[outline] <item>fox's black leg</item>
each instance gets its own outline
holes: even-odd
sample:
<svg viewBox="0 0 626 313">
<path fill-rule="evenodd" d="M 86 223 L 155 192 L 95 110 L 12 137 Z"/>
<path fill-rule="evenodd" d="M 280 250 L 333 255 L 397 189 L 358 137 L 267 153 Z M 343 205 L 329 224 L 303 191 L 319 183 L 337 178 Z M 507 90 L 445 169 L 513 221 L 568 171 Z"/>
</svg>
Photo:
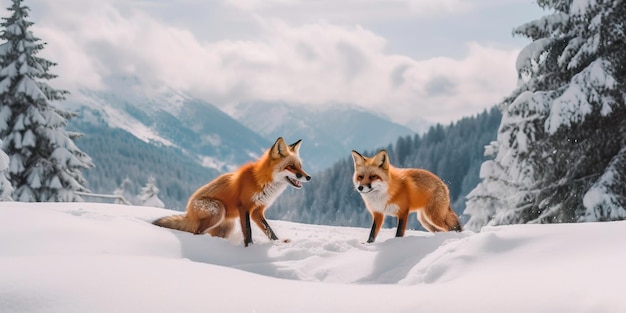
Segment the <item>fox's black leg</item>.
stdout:
<svg viewBox="0 0 626 313">
<path fill-rule="evenodd" d="M 450 229 L 451 231 L 462 232 L 463 230 L 463 229 L 460 223 L 458 221 L 455 226 Z"/>
<path fill-rule="evenodd" d="M 403 237 L 406 228 L 407 222 L 406 218 L 399 217 L 398 220 L 397 230 L 396 233 L 396 237 Z"/>
<path fill-rule="evenodd" d="M 381 227 L 384 221 L 384 214 L 383 214 L 379 212 L 372 212 L 373 221 L 371 230 L 369 238 L 367 242 L 370 243 L 374 242 Z"/>
<path fill-rule="evenodd" d="M 244 224 L 243 222 L 245 228 L 244 235 L 244 246 L 246 247 L 250 244 L 252 243 L 251 229 L 250 218 L 250 214 L 247 210 L 244 214 Z"/>
<path fill-rule="evenodd" d="M 375 233 L 376 227 L 376 221 L 374 220 L 372 224 L 371 231 L 370 230 L 369 240 L 368 238 L 367 243 L 371 243 L 375 241 L 375 237 L 376 237 Z"/>
</svg>

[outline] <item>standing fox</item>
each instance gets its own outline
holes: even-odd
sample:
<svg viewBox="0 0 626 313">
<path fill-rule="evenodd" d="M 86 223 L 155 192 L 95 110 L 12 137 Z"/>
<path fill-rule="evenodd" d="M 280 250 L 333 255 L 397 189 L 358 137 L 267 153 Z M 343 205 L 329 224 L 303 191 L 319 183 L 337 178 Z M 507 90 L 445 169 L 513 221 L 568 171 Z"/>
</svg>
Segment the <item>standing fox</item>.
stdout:
<svg viewBox="0 0 626 313">
<path fill-rule="evenodd" d="M 434 174 L 426 170 L 409 168 L 404 169 L 391 166 L 387 152 L 383 150 L 379 151 L 373 158 L 366 157 L 353 150 L 352 153 L 355 170 L 353 180 L 355 187 L 362 197 L 373 218 L 372 228 L 367 243 L 373 243 L 383 223 L 384 215 L 392 215 L 398 218 L 396 237 L 402 237 L 406 229 L 408 214 L 417 210 L 417 216 L 423 227 L 432 232 L 441 231 L 462 231 L 458 217 L 450 207 L 449 191 L 444 182 Z"/>
<path fill-rule="evenodd" d="M 312 178 L 303 170 L 299 156 L 300 140 L 288 146 L 281 136 L 264 155 L 256 161 L 244 165 L 234 172 L 224 174 L 198 189 L 189 199 L 186 209 L 186 214 L 165 217 L 155 220 L 153 224 L 164 227 L 200 234 L 207 232 L 211 235 L 224 238 L 231 234 L 236 217 L 240 219 L 241 227 L 246 248 L 252 241 L 250 219 L 254 221 L 272 241 L 278 239 L 274 232 L 265 219 L 264 212 L 283 191 L 290 185 L 300 190 L 302 183 L 308 181 Z"/>
</svg>

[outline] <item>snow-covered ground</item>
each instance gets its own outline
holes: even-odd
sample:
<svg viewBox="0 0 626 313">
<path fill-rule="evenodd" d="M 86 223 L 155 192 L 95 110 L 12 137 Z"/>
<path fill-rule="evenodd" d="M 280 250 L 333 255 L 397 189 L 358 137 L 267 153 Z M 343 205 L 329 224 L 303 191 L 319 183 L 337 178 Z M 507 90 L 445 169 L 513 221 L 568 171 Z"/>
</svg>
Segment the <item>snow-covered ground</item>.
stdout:
<svg viewBox="0 0 626 313">
<path fill-rule="evenodd" d="M 626 276 L 626 222 L 547 225 L 519 225 L 484 228 L 480 233 L 428 233 L 409 230 L 404 238 L 393 238 L 394 229 L 383 229 L 375 244 L 365 244 L 370 229 L 310 225 L 276 221 L 269 221 L 280 238 L 291 239 L 289 243 L 268 241 L 257 228 L 253 228 L 255 244 L 247 248 L 243 247 L 240 233 L 228 240 L 202 235 L 198 236 L 154 226 L 149 222 L 158 217 L 175 213 L 169 210 L 147 207 L 86 203 L 25 203 L 1 202 L 0 207 L 0 312 L 273 312 L 378 312 L 626 312 L 626 303 L 623 299 L 623 283 Z"/>
</svg>

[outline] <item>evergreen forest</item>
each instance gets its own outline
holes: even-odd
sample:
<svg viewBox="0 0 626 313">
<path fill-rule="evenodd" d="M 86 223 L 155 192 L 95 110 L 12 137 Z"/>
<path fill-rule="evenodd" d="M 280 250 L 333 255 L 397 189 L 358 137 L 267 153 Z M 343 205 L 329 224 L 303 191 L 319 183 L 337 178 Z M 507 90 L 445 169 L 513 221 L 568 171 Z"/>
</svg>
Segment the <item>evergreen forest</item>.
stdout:
<svg viewBox="0 0 626 313">
<path fill-rule="evenodd" d="M 446 126 L 439 124 L 433 126 L 423 135 L 418 134 L 398 138 L 396 142 L 380 149 L 386 149 L 391 159 L 391 164 L 396 167 L 410 167 L 427 169 L 438 175 L 448 184 L 453 208 L 460 215 L 465 207 L 465 197 L 479 181 L 479 167 L 486 159 L 483 148 L 495 139 L 501 117 L 499 110 L 495 107 L 472 117 L 467 117 Z M 298 222 L 344 226 L 370 227 L 371 223 L 371 216 L 365 207 L 360 195 L 355 190 L 352 180 L 354 168 L 350 151 L 346 151 L 346 157 L 329 168 L 314 175 L 311 181 L 300 190 L 288 189 L 267 212 L 268 217 Z M 410 217 L 408 226 L 413 229 L 421 229 L 416 217 Z M 387 216 L 385 227 L 395 226 L 395 218 Z M 376 150 L 358 152 L 368 156 L 375 154 Z M 306 160 L 303 165 L 306 169 Z"/>
</svg>

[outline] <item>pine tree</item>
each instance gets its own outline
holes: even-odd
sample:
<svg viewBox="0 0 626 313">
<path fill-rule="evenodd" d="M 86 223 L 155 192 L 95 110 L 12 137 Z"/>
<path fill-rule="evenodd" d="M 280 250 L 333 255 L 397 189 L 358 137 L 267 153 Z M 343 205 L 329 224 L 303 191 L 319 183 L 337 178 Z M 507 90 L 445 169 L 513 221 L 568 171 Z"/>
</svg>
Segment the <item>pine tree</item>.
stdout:
<svg viewBox="0 0 626 313">
<path fill-rule="evenodd" d="M 13 188 L 8 178 L 9 158 L 4 151 L 0 150 L 0 201 L 8 201 L 12 200 L 11 195 L 13 191 Z M 1 146 L 1 140 L 0 143 Z"/>
<path fill-rule="evenodd" d="M 7 41 L 0 46 L 0 135 L 3 139 L 3 149 L 10 158 L 10 180 L 15 188 L 13 198 L 18 201 L 82 201 L 76 191 L 87 191 L 81 170 L 93 167 L 91 159 L 75 145 L 74 141 L 80 134 L 64 131 L 67 120 L 75 115 L 55 107 L 51 102 L 63 100 L 68 91 L 53 89 L 46 81 L 56 77 L 48 71 L 56 64 L 37 56 L 44 46 L 40 39 L 35 37 L 29 29 L 34 23 L 27 21 L 29 8 L 22 5 L 22 0 L 13 0 L 13 5 L 7 9 L 13 14 L 1 23 L 3 30 L 0 39 Z"/>
<path fill-rule="evenodd" d="M 122 181 L 118 187 L 113 192 L 114 195 L 119 197 L 113 202 L 116 204 L 129 204 L 130 198 L 128 197 L 130 193 L 127 189 L 129 188 L 132 183 L 132 182 L 129 177 L 125 177 Z"/>
<path fill-rule="evenodd" d="M 537 223 L 615 220 L 626 218 L 626 58 L 626 3 L 622 1 L 586 1 L 538 0 L 539 5 L 553 13 L 522 26 L 514 31 L 533 40 L 518 56 L 519 87 L 500 105 L 503 115 L 497 139 L 490 148 L 496 157 L 484 163 L 482 168 L 483 180 L 469 196 L 465 213 L 472 216 L 465 227 L 478 230 L 484 224 L 491 225 L 532 222 Z"/>
<path fill-rule="evenodd" d="M 503 199 L 507 199 L 508 195 L 514 192 L 513 187 L 504 180 L 501 163 L 497 160 L 488 160 L 482 163 L 479 173 L 479 177 L 484 180 L 474 188 L 467 196 L 466 208 L 463 213 L 471 217 L 464 226 L 467 229 L 477 230 L 492 220 L 498 208 L 504 207 Z M 494 141 L 485 147 L 485 156 L 492 157 L 497 154 L 498 143 Z"/>
<path fill-rule="evenodd" d="M 150 206 L 163 208 L 164 204 L 158 196 L 159 190 L 156 186 L 156 180 L 154 176 L 150 176 L 147 181 L 146 185 L 141 189 L 141 193 L 138 196 L 139 201 L 141 201 L 141 205 L 146 206 Z"/>
</svg>

